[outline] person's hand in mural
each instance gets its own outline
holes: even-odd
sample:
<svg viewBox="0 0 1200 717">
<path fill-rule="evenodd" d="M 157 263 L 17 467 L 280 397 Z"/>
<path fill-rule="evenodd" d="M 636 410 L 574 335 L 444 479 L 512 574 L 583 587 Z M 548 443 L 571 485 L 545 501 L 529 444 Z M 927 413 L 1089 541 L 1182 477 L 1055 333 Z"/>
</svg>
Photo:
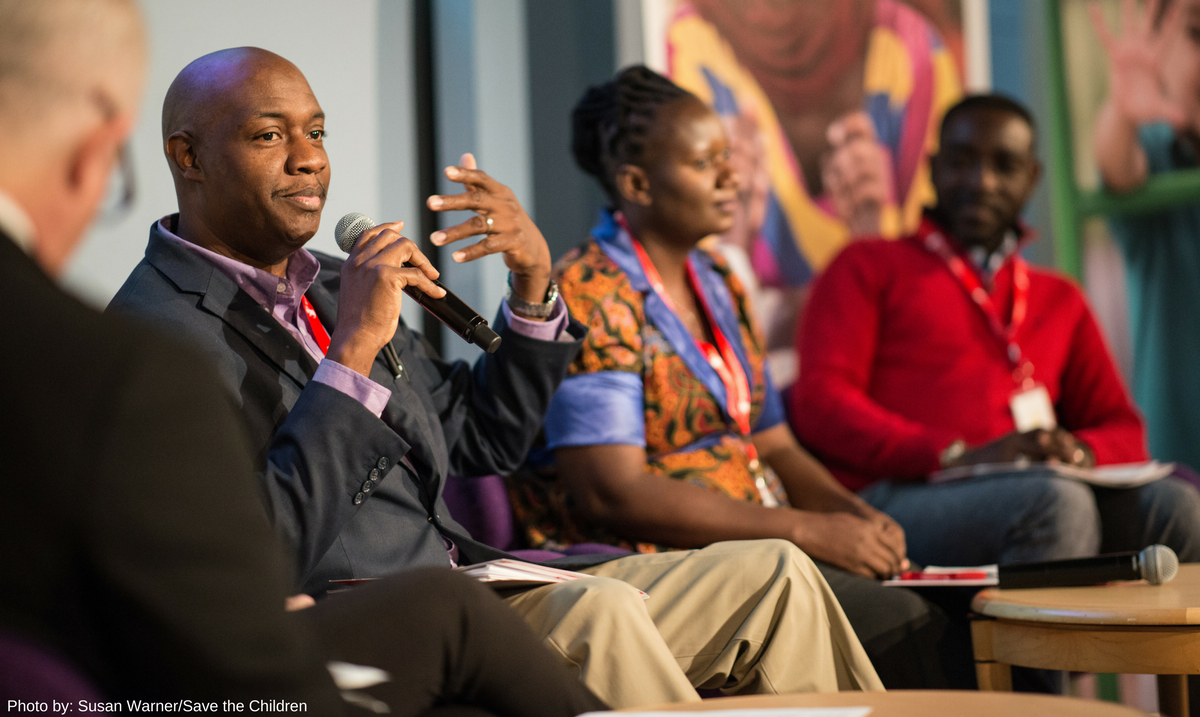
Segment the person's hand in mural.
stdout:
<svg viewBox="0 0 1200 717">
<path fill-rule="evenodd" d="M 735 116 L 723 116 L 730 141 L 730 166 L 742 180 L 739 185 L 737 207 L 735 212 L 733 225 L 729 231 L 721 235 L 722 242 L 740 247 L 749 254 L 764 220 L 770 187 L 766 153 L 758 119 L 752 110 L 744 109 Z"/>
<path fill-rule="evenodd" d="M 1161 13 L 1161 0 L 1150 0 L 1145 12 L 1138 12 L 1135 0 L 1122 0 L 1122 31 L 1118 37 L 1108 28 L 1098 3 L 1093 1 L 1088 4 L 1089 15 L 1097 34 L 1107 53 L 1110 65 L 1109 83 L 1110 99 L 1124 117 L 1136 123 L 1165 121 L 1178 126 L 1184 122 L 1184 109 L 1167 93 L 1164 63 L 1170 42 L 1176 38 L 1183 15 L 1183 2 L 1172 2 L 1161 19 L 1155 17 Z"/>
<path fill-rule="evenodd" d="M 1118 36 L 1108 28 L 1098 2 L 1089 2 L 1089 17 L 1109 59 L 1109 96 L 1098 118 L 1094 147 L 1104 180 L 1109 189 L 1124 191 L 1136 188 L 1146 179 L 1148 169 L 1146 157 L 1138 142 L 1137 132 L 1140 125 L 1156 122 L 1165 122 L 1183 130 L 1187 116 L 1186 110 L 1179 100 L 1183 95 L 1171 89 L 1189 84 L 1180 74 L 1188 71 L 1181 58 L 1171 55 L 1182 38 L 1185 2 L 1174 0 L 1164 9 L 1161 0 L 1149 0 L 1143 12 L 1138 12 L 1136 0 L 1122 0 L 1121 32 Z"/>
<path fill-rule="evenodd" d="M 770 180 L 767 151 L 758 117 L 752 108 L 743 107 L 737 115 L 722 116 L 730 140 L 731 166 L 741 179 L 738 191 L 738 200 L 731 229 L 720 236 L 721 243 L 736 247 L 744 253 L 744 261 L 750 276 L 740 273 L 748 288 L 753 287 L 755 308 L 763 325 L 769 349 L 787 348 L 792 345 L 792 333 L 807 294 L 807 287 L 771 286 L 760 284 L 753 270 L 754 243 L 759 237 L 765 218 L 770 192 Z"/>
<path fill-rule="evenodd" d="M 830 124 L 825 134 L 831 150 L 822 158 L 822 180 L 836 213 L 846 224 L 853 237 L 879 234 L 882 210 L 891 194 L 891 180 L 892 174 L 888 152 L 878 140 L 872 119 L 864 111 L 854 111 L 841 117 Z"/>
</svg>

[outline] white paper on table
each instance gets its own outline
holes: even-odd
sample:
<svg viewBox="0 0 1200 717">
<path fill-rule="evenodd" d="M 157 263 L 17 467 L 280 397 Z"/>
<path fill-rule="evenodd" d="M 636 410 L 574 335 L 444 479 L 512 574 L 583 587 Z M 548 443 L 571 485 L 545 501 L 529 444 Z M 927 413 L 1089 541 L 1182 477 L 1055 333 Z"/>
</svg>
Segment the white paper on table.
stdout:
<svg viewBox="0 0 1200 717">
<path fill-rule="evenodd" d="M 867 706 L 853 706 L 849 707 L 806 707 L 716 710 L 705 710 L 701 714 L 717 717 L 865 717 L 872 712 L 872 708 Z M 683 712 L 649 711 L 621 713 L 632 717 L 679 717 Z M 609 717 L 612 712 L 590 712 L 579 717 Z"/>
<path fill-rule="evenodd" d="M 1137 487 L 1158 480 L 1171 474 L 1175 467 L 1174 463 L 1162 463 L 1155 461 L 1111 465 L 1094 468 L 1081 468 L 1060 463 L 1051 463 L 1022 461 L 1010 463 L 991 463 L 970 465 L 938 471 L 929 476 L 930 484 L 1004 473 L 1038 470 L 1048 470 L 1059 476 L 1071 478 L 1102 487 L 1123 488 Z"/>
</svg>

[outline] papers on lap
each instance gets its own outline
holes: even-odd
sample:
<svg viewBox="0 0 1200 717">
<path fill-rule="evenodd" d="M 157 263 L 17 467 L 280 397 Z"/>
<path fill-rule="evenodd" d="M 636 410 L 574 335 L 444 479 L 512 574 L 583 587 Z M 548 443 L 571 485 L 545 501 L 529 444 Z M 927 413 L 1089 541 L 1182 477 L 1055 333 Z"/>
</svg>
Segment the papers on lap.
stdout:
<svg viewBox="0 0 1200 717">
<path fill-rule="evenodd" d="M 497 559 L 481 563 L 458 567 L 453 569 L 486 584 L 499 591 L 517 590 L 570 581 L 575 579 L 593 577 L 587 574 L 511 559 Z M 375 579 L 375 578 L 348 579 L 331 580 L 330 583 L 338 586 L 329 593 L 338 592 Z M 639 594 L 644 599 L 648 599 L 650 595 L 638 589 Z"/>
<path fill-rule="evenodd" d="M 1157 461 L 1111 465 L 1088 469 L 1057 463 L 1025 462 L 994 463 L 971 465 L 938 471 L 929 476 L 929 483 L 936 483 L 997 474 L 1037 470 L 1051 471 L 1058 475 L 1082 481 L 1097 486 L 1116 488 L 1128 488 L 1140 486 L 1160 479 L 1172 473 L 1175 467 L 1174 463 L 1161 463 Z"/>
<path fill-rule="evenodd" d="M 506 590 L 565 582 L 581 578 L 592 577 L 586 574 L 512 559 L 498 559 L 482 563 L 455 568 L 456 571 L 463 573 L 482 582 L 491 584 L 493 588 Z M 649 599 L 648 594 L 638 590 L 643 599 Z"/>
<path fill-rule="evenodd" d="M 965 566 L 953 567 L 927 566 L 920 570 L 902 572 L 897 576 L 881 583 L 886 586 L 921 587 L 998 586 L 998 565 L 985 565 L 983 566 Z"/>
</svg>

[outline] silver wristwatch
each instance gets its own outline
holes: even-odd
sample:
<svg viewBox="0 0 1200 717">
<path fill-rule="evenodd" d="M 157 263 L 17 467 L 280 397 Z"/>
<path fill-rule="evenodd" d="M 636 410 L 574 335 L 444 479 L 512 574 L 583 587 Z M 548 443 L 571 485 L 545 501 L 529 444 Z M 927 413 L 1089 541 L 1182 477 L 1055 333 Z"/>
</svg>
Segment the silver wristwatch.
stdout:
<svg viewBox="0 0 1200 717">
<path fill-rule="evenodd" d="M 541 303 L 533 303 L 526 301 L 516 294 L 513 287 L 513 276 L 511 271 L 508 276 L 508 291 L 506 297 L 511 310 L 526 317 L 538 319 L 545 319 L 550 316 L 559 297 L 559 287 L 552 279 L 548 287 L 545 300 Z"/>
</svg>

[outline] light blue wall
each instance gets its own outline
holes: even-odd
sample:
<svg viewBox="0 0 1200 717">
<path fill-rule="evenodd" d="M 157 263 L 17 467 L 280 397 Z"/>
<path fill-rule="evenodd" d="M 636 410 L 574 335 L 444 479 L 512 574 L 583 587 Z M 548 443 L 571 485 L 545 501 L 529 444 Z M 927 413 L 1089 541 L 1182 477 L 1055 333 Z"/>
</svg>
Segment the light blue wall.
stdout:
<svg viewBox="0 0 1200 717">
<path fill-rule="evenodd" d="M 577 167 L 571 153 L 571 112 L 588 86 L 608 81 L 613 77 L 616 63 L 614 41 L 614 6 L 607 2 L 563 2 L 559 0 L 525 0 L 529 38 L 529 67 L 532 134 L 536 139 L 532 148 L 534 175 L 533 186 L 538 210 L 536 218 L 555 258 L 583 242 L 594 223 L 599 209 L 608 202 L 595 180 Z M 640 47 L 641 38 L 638 30 L 637 42 Z"/>
<path fill-rule="evenodd" d="M 509 187 L 532 217 L 537 215 L 533 200 L 524 0 L 435 0 L 433 6 L 434 44 L 434 84 L 437 124 L 437 153 L 439 168 L 457 164 L 465 151 L 474 153 L 481 169 Z M 466 264 L 455 264 L 449 255 L 455 250 L 479 239 L 468 239 L 440 250 L 443 283 L 491 322 L 506 291 L 507 271 L 501 258 L 495 255 Z M 474 359 L 480 350 L 445 331 L 442 348 L 445 357 Z M 440 214 L 439 227 L 450 227 L 473 216 L 469 211 Z M 446 194 L 461 194 L 462 187 L 439 174 L 439 191 Z"/>
<path fill-rule="evenodd" d="M 402 220 L 406 222 L 405 234 L 415 240 L 419 229 L 419 216 L 422 199 L 418 194 L 418 170 L 413 35 L 415 31 L 413 0 L 379 0 L 376 19 L 378 130 L 378 221 Z M 417 303 L 406 299 L 402 305 L 402 315 L 410 326 L 420 330 L 425 312 Z M 342 215 L 329 214 L 327 209 L 325 222 L 328 227 Z"/>
<path fill-rule="evenodd" d="M 1046 43 L 1047 35 L 1042 21 L 1044 0 L 992 0 L 989 4 L 992 62 L 992 84 L 995 91 L 1005 93 L 1026 104 L 1031 110 L 1039 127 L 1044 131 L 1049 125 L 1047 87 L 1045 81 L 1047 62 Z M 1030 246 L 1024 253 L 1030 260 L 1045 265 L 1054 265 L 1054 258 L 1048 185 L 1044 178 L 1025 212 L 1025 219 L 1039 232 L 1041 239 Z M 1039 154 L 1044 163 L 1047 159 L 1044 140 Z"/>
</svg>

